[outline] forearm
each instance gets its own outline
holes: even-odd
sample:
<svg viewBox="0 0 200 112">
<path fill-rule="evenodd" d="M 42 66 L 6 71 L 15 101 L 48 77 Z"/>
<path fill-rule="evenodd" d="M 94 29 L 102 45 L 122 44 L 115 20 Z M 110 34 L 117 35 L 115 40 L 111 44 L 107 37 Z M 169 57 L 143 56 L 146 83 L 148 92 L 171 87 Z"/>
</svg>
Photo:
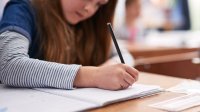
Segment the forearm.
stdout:
<svg viewBox="0 0 200 112">
<path fill-rule="evenodd" d="M 22 87 L 51 87 L 67 89 L 72 89 L 73 87 L 74 80 L 78 71 L 80 67 L 80 65 L 68 65 L 51 62 L 43 61 L 29 58 L 28 53 L 28 49 L 29 43 L 27 39 L 21 35 L 17 33 L 13 32 L 5 32 L 0 35 L 0 80 L 5 84 L 13 86 Z"/>
</svg>

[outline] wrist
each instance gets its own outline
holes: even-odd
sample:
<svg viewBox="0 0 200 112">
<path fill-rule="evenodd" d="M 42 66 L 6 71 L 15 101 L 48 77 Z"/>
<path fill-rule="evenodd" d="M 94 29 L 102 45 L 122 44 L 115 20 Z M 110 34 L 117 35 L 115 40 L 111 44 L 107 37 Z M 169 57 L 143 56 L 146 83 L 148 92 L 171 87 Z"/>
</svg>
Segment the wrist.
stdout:
<svg viewBox="0 0 200 112">
<path fill-rule="evenodd" d="M 97 87 L 96 79 L 96 75 L 97 67 L 80 67 L 80 68 L 75 78 L 74 85 L 76 87 Z"/>
</svg>

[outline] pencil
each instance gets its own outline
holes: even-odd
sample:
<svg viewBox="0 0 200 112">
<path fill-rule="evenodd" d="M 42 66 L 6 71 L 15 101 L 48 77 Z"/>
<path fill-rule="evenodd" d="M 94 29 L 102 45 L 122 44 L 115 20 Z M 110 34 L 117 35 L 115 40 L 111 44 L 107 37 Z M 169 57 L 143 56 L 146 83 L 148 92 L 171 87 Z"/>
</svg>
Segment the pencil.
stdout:
<svg viewBox="0 0 200 112">
<path fill-rule="evenodd" d="M 116 49 L 121 61 L 121 63 L 125 64 L 124 60 L 119 47 L 116 39 L 112 28 L 111 23 L 107 23 L 108 28 L 110 32 L 112 39 L 116 48 Z"/>
</svg>

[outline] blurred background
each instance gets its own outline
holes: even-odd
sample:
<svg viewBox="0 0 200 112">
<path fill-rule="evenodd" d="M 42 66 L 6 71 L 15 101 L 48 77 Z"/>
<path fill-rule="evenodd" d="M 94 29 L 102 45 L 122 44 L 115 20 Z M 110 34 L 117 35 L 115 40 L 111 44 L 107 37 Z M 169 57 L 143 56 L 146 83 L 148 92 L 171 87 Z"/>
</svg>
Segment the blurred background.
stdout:
<svg viewBox="0 0 200 112">
<path fill-rule="evenodd" d="M 116 11 L 115 16 L 115 29 L 119 39 L 132 41 L 136 41 L 141 40 L 137 38 L 140 38 L 145 39 L 146 36 L 151 33 L 161 33 L 171 31 L 196 31 L 200 30 L 200 13 L 198 12 L 200 9 L 200 1 L 190 0 L 119 0 Z"/>
<path fill-rule="evenodd" d="M 135 66 L 138 70 L 148 72 L 161 74 L 173 76 L 194 79 L 199 79 L 200 75 L 200 12 L 200 1 L 194 0 L 119 0 L 118 3 L 115 15 L 115 21 L 114 23 L 115 33 L 117 36 L 119 43 L 127 48 L 135 58 Z"/>
</svg>

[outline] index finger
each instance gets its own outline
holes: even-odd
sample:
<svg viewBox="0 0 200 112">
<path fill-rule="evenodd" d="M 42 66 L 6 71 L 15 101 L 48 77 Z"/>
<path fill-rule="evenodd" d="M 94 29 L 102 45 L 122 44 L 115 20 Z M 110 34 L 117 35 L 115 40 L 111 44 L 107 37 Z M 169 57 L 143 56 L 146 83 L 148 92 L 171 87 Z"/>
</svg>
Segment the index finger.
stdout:
<svg viewBox="0 0 200 112">
<path fill-rule="evenodd" d="M 125 65 L 125 68 L 126 72 L 127 72 L 133 77 L 137 80 L 138 80 L 138 77 L 139 71 L 134 68 L 127 65 Z"/>
</svg>

